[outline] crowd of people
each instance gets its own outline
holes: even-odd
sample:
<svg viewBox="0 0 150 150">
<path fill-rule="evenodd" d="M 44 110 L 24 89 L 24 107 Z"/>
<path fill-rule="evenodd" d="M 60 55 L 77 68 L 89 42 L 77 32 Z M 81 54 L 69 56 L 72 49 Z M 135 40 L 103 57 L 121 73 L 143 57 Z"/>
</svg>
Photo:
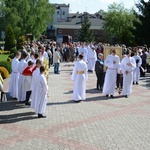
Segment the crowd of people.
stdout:
<svg viewBox="0 0 150 150">
<path fill-rule="evenodd" d="M 112 45 L 100 43 L 96 44 L 92 43 L 80 43 L 82 42 L 75 43 L 58 45 L 54 42 L 35 42 L 35 41 L 31 43 L 26 43 L 22 48 L 22 50 L 15 53 L 15 57 L 12 61 L 12 71 L 10 81 L 9 92 L 11 97 L 18 100 L 26 105 L 30 105 L 38 115 L 39 118 L 44 118 L 44 115 L 46 107 L 46 101 L 48 94 L 48 80 L 49 70 L 47 76 L 45 72 L 46 68 L 45 59 L 49 68 L 54 65 L 54 74 L 60 74 L 60 70 L 59 67 L 61 62 L 64 61 L 67 63 L 76 61 L 73 70 L 71 78 L 74 82 L 74 88 L 73 95 L 72 99 L 76 102 L 86 99 L 86 80 L 88 80 L 88 73 L 93 73 L 95 72 L 97 80 L 96 89 L 101 90 L 106 97 L 114 98 L 115 88 L 117 87 L 120 94 L 122 88 L 122 94 L 127 98 L 132 92 L 132 84 L 138 84 L 140 75 L 144 78 L 146 71 L 150 72 L 150 49 L 148 50 L 147 46 L 131 48 L 131 47 L 126 48 L 126 45 L 121 45 L 122 49 L 122 55 L 121 57 L 116 54 L 116 50 L 112 47 L 111 54 L 107 56 L 104 61 L 105 46 L 110 47 Z M 105 65 L 107 69 L 103 69 Z M 1 91 L 3 92 L 2 86 Z"/>
</svg>

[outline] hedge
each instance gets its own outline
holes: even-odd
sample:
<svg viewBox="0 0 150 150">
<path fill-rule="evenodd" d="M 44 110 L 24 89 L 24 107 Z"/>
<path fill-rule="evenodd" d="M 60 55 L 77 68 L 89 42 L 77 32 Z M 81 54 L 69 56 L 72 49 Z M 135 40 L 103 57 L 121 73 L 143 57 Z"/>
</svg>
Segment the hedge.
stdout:
<svg viewBox="0 0 150 150">
<path fill-rule="evenodd" d="M 3 79 L 8 78 L 9 77 L 9 73 L 7 69 L 4 67 L 0 67 L 0 72 Z"/>
<path fill-rule="evenodd" d="M 0 66 L 6 68 L 7 69 L 10 74 L 12 70 L 11 67 L 11 62 L 7 61 L 0 61 Z"/>
</svg>

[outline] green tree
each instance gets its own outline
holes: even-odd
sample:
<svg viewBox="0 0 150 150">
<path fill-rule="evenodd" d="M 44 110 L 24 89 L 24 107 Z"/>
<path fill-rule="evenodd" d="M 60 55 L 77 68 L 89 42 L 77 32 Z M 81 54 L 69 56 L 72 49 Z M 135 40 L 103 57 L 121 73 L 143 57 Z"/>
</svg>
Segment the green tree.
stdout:
<svg viewBox="0 0 150 150">
<path fill-rule="evenodd" d="M 55 11 L 54 6 L 52 6 L 49 2 L 49 0 L 0 0 L 0 11 L 3 15 L 3 17 L 0 17 L 0 21 L 4 20 L 3 24 L 5 24 L 2 26 L 6 26 L 9 22 L 10 23 L 14 30 L 15 36 L 17 38 L 28 33 L 32 33 L 34 37 L 39 38 L 40 35 L 46 30 L 48 23 L 53 21 Z"/>
<path fill-rule="evenodd" d="M 150 0 L 147 2 L 143 1 L 145 0 L 140 0 L 136 5 L 137 9 L 138 7 L 139 12 L 135 12 L 135 13 L 137 17 L 140 21 L 141 22 L 135 22 L 135 25 L 137 29 L 135 33 L 134 31 L 135 34 L 136 40 L 137 43 L 142 45 L 143 44 L 147 44 L 149 47 L 150 45 L 149 35 L 150 31 Z"/>
<path fill-rule="evenodd" d="M 94 37 L 92 31 L 90 30 L 91 24 L 90 20 L 89 22 L 88 14 L 84 14 L 83 19 L 81 24 L 81 28 L 79 38 L 80 41 L 85 42 L 89 42 L 94 41 Z"/>
<path fill-rule="evenodd" d="M 4 49 L 7 50 L 12 50 L 10 49 L 15 47 L 15 37 L 13 29 L 11 25 L 9 24 L 8 23 L 6 30 L 6 35 Z"/>
<path fill-rule="evenodd" d="M 135 14 L 134 16 L 133 10 L 131 10 L 125 9 L 123 4 L 118 4 L 114 3 L 108 6 L 108 11 L 105 18 L 104 28 L 110 36 L 112 38 L 117 41 L 114 42 L 129 44 L 128 45 L 132 43 L 133 41 L 134 35 L 132 34 L 132 30 L 135 30 L 134 22 L 136 19 Z"/>
</svg>

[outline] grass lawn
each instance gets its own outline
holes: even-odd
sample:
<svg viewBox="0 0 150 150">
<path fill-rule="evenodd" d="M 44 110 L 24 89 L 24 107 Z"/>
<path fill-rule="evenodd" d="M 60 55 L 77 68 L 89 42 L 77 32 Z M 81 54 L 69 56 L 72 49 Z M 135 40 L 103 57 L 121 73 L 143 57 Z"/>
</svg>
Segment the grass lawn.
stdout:
<svg viewBox="0 0 150 150">
<path fill-rule="evenodd" d="M 0 54 L 0 61 L 6 61 L 9 55 L 5 54 Z"/>
</svg>

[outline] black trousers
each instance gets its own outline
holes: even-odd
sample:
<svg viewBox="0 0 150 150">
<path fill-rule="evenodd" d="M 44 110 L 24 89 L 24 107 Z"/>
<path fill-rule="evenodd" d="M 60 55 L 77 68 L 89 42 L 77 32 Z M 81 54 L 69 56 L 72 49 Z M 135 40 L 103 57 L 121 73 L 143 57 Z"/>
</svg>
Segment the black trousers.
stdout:
<svg viewBox="0 0 150 150">
<path fill-rule="evenodd" d="M 26 102 L 30 102 L 29 101 L 31 94 L 32 91 L 26 91 Z"/>
<path fill-rule="evenodd" d="M 98 90 L 100 86 L 100 90 L 103 86 L 104 80 L 104 73 L 96 73 L 97 79 L 97 88 Z"/>
<path fill-rule="evenodd" d="M 123 85 L 123 75 L 121 74 L 117 74 L 117 88 L 121 87 L 122 89 Z"/>
</svg>

